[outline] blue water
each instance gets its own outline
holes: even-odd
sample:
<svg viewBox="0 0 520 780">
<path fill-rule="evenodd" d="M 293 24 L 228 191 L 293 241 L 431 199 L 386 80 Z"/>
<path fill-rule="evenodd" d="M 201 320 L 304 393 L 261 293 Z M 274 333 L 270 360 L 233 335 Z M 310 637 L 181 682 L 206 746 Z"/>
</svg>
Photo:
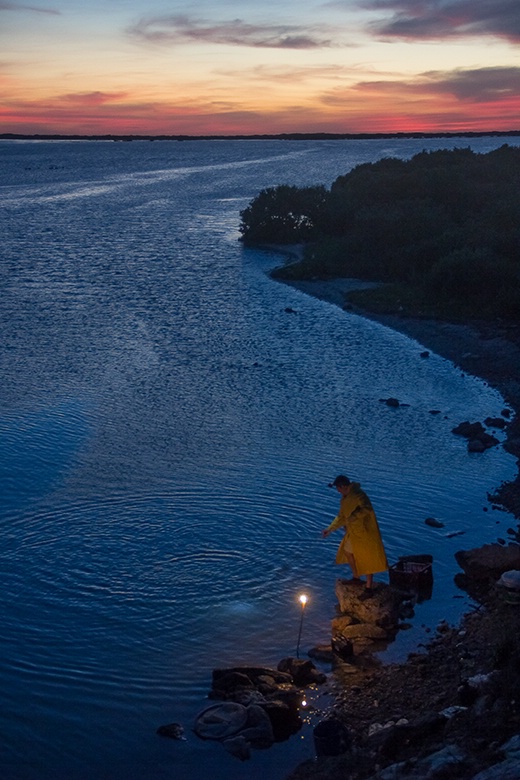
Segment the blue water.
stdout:
<svg viewBox="0 0 520 780">
<path fill-rule="evenodd" d="M 442 617 L 455 622 L 470 601 L 454 585 L 454 551 L 502 536 L 512 519 L 489 508 L 487 493 L 515 474 L 515 461 L 499 447 L 473 457 L 450 429 L 461 420 L 500 415 L 504 400 L 477 377 L 465 376 L 439 356 L 421 359 L 422 346 L 404 336 L 271 280 L 266 272 L 283 260 L 273 253 L 244 249 L 238 240 L 239 213 L 261 188 L 280 184 L 328 184 L 356 164 L 391 155 L 407 157 L 422 149 L 470 145 L 467 139 L 298 142 L 265 141 L 167 142 L 0 142 L 0 194 L 2 239 L 0 344 L 1 579 L 3 627 L 0 640 L 3 744 L 0 775 L 7 780 L 94 780 L 283 778 L 298 762 L 313 755 L 310 714 L 301 733 L 242 764 L 216 743 L 199 741 L 190 730 L 197 712 L 206 706 L 212 668 L 243 663 L 269 665 L 295 652 L 300 615 L 297 595 L 308 593 L 301 648 L 328 641 L 334 612 L 335 552 L 339 537 L 320 540 L 320 531 L 335 515 L 338 495 L 325 485 L 339 471 L 359 479 L 373 500 L 390 560 L 413 551 L 435 555 L 434 597 L 418 607 L 412 630 L 401 633 L 387 657 L 404 657 Z M 156 727 L 174 720 L 186 725 L 186 743 L 156 737 Z M 484 152 L 503 143 L 499 138 L 472 139 L 471 147 Z M 392 410 L 379 400 L 393 395 L 410 406 Z M 429 515 L 446 523 L 440 531 L 423 525 Z M 314 707 L 326 711 L 328 698 L 314 696 Z"/>
</svg>

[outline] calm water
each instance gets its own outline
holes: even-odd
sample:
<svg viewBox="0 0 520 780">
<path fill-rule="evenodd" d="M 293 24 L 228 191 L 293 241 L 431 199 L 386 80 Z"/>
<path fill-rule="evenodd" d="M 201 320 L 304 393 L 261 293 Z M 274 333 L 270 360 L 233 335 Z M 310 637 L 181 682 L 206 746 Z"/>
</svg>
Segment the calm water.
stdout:
<svg viewBox="0 0 520 780">
<path fill-rule="evenodd" d="M 411 552 L 433 552 L 436 583 L 432 600 L 419 606 L 412 630 L 401 634 L 388 657 L 404 656 L 443 616 L 454 622 L 469 602 L 453 585 L 454 551 L 502 536 L 512 520 L 506 514 L 489 511 L 486 494 L 515 473 L 514 460 L 499 448 L 472 457 L 450 429 L 460 421 L 499 414 L 505 404 L 495 391 L 436 356 L 421 360 L 419 343 L 270 280 L 266 273 L 281 257 L 242 248 L 238 240 L 239 212 L 261 188 L 278 184 L 330 183 L 357 163 L 391 155 L 407 157 L 424 148 L 468 146 L 467 139 L 409 141 L 264 142 L 0 143 L 2 251 L 0 430 L 2 483 L 1 552 L 2 616 L 0 686 L 3 693 L 1 776 L 7 780 L 98 780 L 283 778 L 298 762 L 313 755 L 310 716 L 300 734 L 242 764 L 216 743 L 199 741 L 190 731 L 196 713 L 205 706 L 213 667 L 244 663 L 272 664 L 295 651 L 299 620 L 298 593 L 309 593 L 301 647 L 327 641 L 334 608 L 335 552 L 339 536 L 321 540 L 318 533 L 335 515 L 338 495 L 325 485 L 340 470 L 360 479 L 374 501 L 390 560 Z M 185 723 L 188 739 L 181 743 L 157 738 L 155 728 L 172 720 Z M 502 144 L 501 139 L 475 139 L 470 145 L 483 152 Z M 378 399 L 394 395 L 410 406 L 391 410 Z M 429 515 L 444 521 L 445 529 L 434 530 L 423 525 Z"/>
</svg>

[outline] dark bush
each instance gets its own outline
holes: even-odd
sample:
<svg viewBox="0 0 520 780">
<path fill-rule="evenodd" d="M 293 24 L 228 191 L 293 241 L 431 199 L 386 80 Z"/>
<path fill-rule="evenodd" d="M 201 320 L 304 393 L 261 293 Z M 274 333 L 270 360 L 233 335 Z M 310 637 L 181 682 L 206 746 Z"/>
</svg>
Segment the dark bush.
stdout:
<svg viewBox="0 0 520 780">
<path fill-rule="evenodd" d="M 421 153 L 407 161 L 390 158 L 358 166 L 345 175 L 337 178 L 329 191 L 320 186 L 299 188 L 286 185 L 262 191 L 242 213 L 241 233 L 246 244 L 307 243 L 308 249 L 302 262 L 279 270 L 279 276 L 299 278 L 351 276 L 413 287 L 415 301 L 423 300 L 421 308 L 431 310 L 428 295 L 445 304 L 443 314 L 464 310 L 468 316 L 488 316 L 519 317 L 520 306 L 520 148 L 505 145 L 487 154 L 477 154 L 469 149 L 441 150 Z"/>
<path fill-rule="evenodd" d="M 492 250 L 464 248 L 452 252 L 437 262 L 430 270 L 425 280 L 425 286 L 431 293 L 448 302 L 459 300 L 465 304 L 481 306 L 483 310 L 495 311 L 498 306 L 500 310 L 499 300 L 503 304 L 510 299 L 510 292 L 514 290 L 517 297 L 519 286 L 519 269 L 510 261 L 495 254 Z"/>
<path fill-rule="evenodd" d="M 301 188 L 285 185 L 263 190 L 241 214 L 241 227 L 242 239 L 246 244 L 267 243 L 287 244 L 304 242 L 312 240 L 319 234 L 324 217 L 327 192 L 323 186 Z"/>
</svg>

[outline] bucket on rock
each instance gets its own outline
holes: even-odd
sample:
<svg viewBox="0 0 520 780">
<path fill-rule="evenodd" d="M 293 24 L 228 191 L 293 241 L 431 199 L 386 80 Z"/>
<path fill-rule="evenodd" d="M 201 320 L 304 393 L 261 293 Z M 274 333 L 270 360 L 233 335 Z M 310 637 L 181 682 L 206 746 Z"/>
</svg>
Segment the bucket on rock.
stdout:
<svg viewBox="0 0 520 780">
<path fill-rule="evenodd" d="M 331 717 L 317 724 L 314 728 L 313 732 L 315 749 L 317 757 L 324 756 L 335 756 L 343 754 L 350 748 L 351 742 L 351 738 L 348 730 L 344 724 L 337 718 Z"/>
</svg>

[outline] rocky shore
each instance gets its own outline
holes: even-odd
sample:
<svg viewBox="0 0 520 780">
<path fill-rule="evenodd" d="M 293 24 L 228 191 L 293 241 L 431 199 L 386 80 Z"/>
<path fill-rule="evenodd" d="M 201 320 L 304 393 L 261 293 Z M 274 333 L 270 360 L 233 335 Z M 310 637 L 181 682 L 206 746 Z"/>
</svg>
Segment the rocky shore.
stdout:
<svg viewBox="0 0 520 780">
<path fill-rule="evenodd" d="M 520 604 L 506 603 L 497 585 L 498 571 L 490 571 L 483 577 L 461 571 L 459 584 L 470 592 L 477 605 L 455 628 L 442 623 L 428 646 L 420 648 L 401 664 L 382 665 L 363 660 L 336 666 L 334 715 L 347 727 L 352 739 L 352 748 L 337 757 L 326 756 L 302 764 L 289 776 L 289 780 L 441 780 L 456 778 L 463 780 L 511 780 L 520 778 Z M 420 344 L 453 362 L 463 371 L 480 377 L 500 392 L 514 414 L 507 422 L 505 448 L 520 461 L 520 327 L 498 322 L 474 322 L 461 324 L 392 315 L 381 315 L 355 309 L 348 301 L 348 291 L 367 285 L 347 278 L 327 281 L 298 281 L 288 283 L 304 292 L 381 323 L 416 339 Z M 520 519 L 520 475 L 498 487 L 490 499 Z M 510 529 L 510 544 L 516 551 L 520 536 L 520 527 Z M 500 549 L 500 544 L 491 544 L 492 552 Z"/>
</svg>

